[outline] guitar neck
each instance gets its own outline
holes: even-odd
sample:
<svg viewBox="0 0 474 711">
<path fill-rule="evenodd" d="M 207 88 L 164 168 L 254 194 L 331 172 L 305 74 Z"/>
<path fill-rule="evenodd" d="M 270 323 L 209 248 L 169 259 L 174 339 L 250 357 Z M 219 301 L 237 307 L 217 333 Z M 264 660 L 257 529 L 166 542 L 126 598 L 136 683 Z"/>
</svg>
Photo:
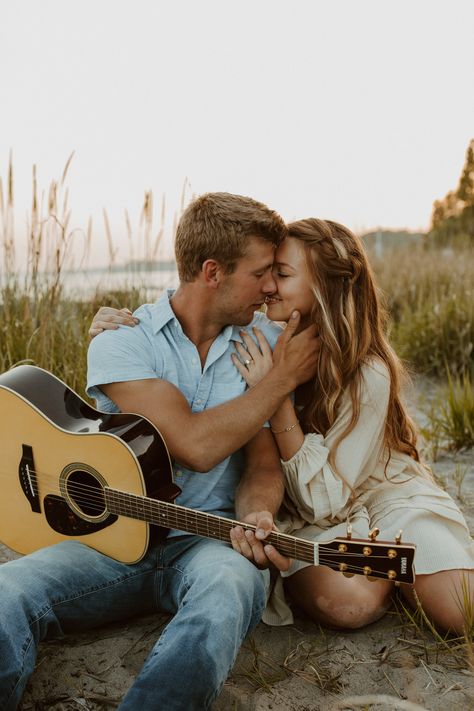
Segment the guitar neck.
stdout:
<svg viewBox="0 0 474 711">
<path fill-rule="evenodd" d="M 239 525 L 245 529 L 255 531 L 256 527 L 252 525 L 195 510 L 175 504 L 139 495 L 135 495 L 106 487 L 104 489 L 106 505 L 110 513 L 130 518 L 144 521 L 148 523 L 230 543 L 230 531 L 234 526 Z M 264 542 L 274 545 L 279 552 L 286 556 L 311 563 L 315 563 L 315 548 L 314 544 L 283 533 L 271 532 Z"/>
</svg>

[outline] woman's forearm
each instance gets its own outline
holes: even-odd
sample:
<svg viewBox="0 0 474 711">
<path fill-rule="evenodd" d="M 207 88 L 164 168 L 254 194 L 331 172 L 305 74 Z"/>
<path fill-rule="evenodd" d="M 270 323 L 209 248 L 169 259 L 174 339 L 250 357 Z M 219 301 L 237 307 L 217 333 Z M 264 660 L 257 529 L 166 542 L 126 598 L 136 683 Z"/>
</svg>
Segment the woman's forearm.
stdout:
<svg viewBox="0 0 474 711">
<path fill-rule="evenodd" d="M 274 436 L 278 446 L 281 458 L 285 461 L 289 460 L 301 447 L 304 441 L 304 434 L 299 423 L 295 410 L 290 398 L 288 396 L 270 419 L 271 430 Z"/>
</svg>

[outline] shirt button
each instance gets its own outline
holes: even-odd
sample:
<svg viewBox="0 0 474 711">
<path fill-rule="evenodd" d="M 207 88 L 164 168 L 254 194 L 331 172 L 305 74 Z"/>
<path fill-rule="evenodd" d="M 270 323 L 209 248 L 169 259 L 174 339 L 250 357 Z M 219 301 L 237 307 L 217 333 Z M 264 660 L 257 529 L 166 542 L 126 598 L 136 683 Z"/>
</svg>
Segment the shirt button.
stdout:
<svg viewBox="0 0 474 711">
<path fill-rule="evenodd" d="M 196 399 L 196 404 L 199 405 L 203 404 L 202 403 L 202 400 L 198 399 L 197 401 Z"/>
<path fill-rule="evenodd" d="M 175 472 L 175 476 L 177 477 L 181 477 L 183 473 L 181 472 L 183 471 L 178 470 Z"/>
</svg>

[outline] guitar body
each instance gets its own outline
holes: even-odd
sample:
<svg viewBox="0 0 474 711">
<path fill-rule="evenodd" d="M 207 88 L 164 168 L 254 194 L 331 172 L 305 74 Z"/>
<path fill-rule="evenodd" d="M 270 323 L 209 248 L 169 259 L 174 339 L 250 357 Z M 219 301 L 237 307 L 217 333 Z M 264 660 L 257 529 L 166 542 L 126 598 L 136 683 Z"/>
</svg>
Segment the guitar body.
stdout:
<svg viewBox="0 0 474 711">
<path fill-rule="evenodd" d="M 166 446 L 160 434 L 148 420 L 137 415 L 105 413 L 95 410 L 53 375 L 37 367 L 24 365 L 0 375 L 0 417 L 2 424 L 0 432 L 0 540 L 15 551 L 25 554 L 67 539 L 76 539 L 124 563 L 138 562 L 145 555 L 150 539 L 150 525 L 145 521 L 112 514 L 106 509 L 103 492 L 105 486 L 133 494 L 171 501 L 181 492 L 172 480 L 172 467 Z M 164 535 L 167 531 L 153 526 L 156 535 Z"/>
</svg>

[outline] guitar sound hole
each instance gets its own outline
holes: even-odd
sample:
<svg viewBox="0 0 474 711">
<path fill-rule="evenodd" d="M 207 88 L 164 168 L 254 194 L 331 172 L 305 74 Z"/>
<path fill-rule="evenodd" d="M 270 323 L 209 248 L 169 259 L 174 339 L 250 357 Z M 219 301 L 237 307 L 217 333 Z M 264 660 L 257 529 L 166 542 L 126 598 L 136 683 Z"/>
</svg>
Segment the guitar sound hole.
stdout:
<svg viewBox="0 0 474 711">
<path fill-rule="evenodd" d="M 67 493 L 74 504 L 86 515 L 90 517 L 101 516 L 104 512 L 106 507 L 102 487 L 99 481 L 93 475 L 86 471 L 80 470 L 75 470 L 68 475 L 67 482 Z"/>
</svg>

